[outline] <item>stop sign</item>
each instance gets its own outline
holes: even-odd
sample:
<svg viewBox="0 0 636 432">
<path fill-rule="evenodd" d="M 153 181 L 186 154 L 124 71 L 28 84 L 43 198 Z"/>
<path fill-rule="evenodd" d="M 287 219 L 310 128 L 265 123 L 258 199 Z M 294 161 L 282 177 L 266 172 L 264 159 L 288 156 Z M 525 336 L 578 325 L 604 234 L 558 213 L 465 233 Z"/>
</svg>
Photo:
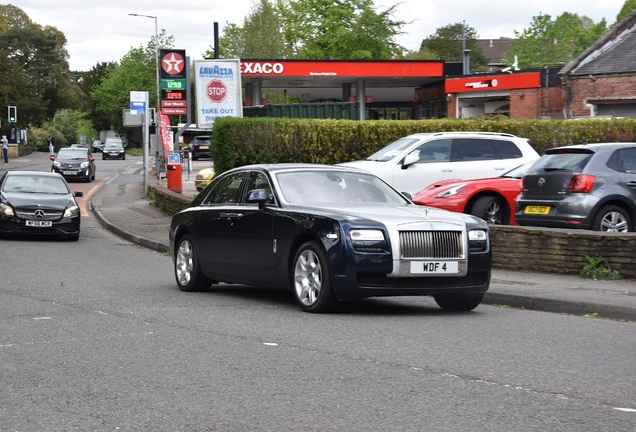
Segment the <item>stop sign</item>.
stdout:
<svg viewBox="0 0 636 432">
<path fill-rule="evenodd" d="M 213 102 L 222 102 L 225 98 L 227 94 L 227 87 L 222 81 L 218 80 L 213 80 L 208 83 L 206 90 L 208 98 Z"/>
</svg>

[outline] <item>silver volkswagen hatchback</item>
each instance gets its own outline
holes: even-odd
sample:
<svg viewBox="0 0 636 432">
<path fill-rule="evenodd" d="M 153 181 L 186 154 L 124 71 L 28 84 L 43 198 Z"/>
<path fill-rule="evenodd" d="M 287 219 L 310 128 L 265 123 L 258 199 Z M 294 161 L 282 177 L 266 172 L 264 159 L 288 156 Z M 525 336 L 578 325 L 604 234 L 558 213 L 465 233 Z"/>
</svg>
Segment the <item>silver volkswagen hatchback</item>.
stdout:
<svg viewBox="0 0 636 432">
<path fill-rule="evenodd" d="M 520 225 L 551 227 L 591 229 L 596 231 L 619 232 L 633 232 L 636 228 L 636 143 L 602 143 L 566 146 L 549 149 L 531 168 L 523 178 L 522 194 L 517 198 L 515 218 Z"/>
</svg>

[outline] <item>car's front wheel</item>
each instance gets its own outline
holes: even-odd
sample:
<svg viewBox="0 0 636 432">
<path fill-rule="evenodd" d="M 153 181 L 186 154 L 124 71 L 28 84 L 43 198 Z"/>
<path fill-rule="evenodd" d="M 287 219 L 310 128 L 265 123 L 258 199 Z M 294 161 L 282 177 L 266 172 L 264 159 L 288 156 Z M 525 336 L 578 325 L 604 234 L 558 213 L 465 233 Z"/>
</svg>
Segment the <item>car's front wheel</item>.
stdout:
<svg viewBox="0 0 636 432">
<path fill-rule="evenodd" d="M 443 295 L 437 295 L 433 297 L 438 306 L 447 311 L 470 311 L 476 308 L 481 302 L 485 294 L 445 294 Z"/>
<path fill-rule="evenodd" d="M 600 209 L 595 218 L 593 225 L 593 230 L 597 231 L 614 232 L 631 232 L 633 229 L 632 221 L 628 213 L 623 208 L 613 205 L 609 205 Z"/>
<path fill-rule="evenodd" d="M 208 289 L 212 282 L 202 274 L 193 243 L 190 235 L 186 234 L 179 239 L 174 262 L 175 277 L 180 291 L 191 292 L 202 291 Z"/>
<path fill-rule="evenodd" d="M 499 225 L 508 224 L 510 221 L 504 221 L 504 205 L 500 199 L 492 196 L 484 196 L 477 199 L 471 209 L 470 214 L 478 217 L 484 220 L 489 224 Z"/>
<path fill-rule="evenodd" d="M 321 246 L 316 241 L 310 241 L 305 243 L 300 247 L 295 255 L 291 272 L 291 281 L 294 295 L 297 302 L 301 309 L 306 312 L 318 313 L 330 311 L 335 305 L 336 301 L 331 282 L 331 273 L 328 260 Z"/>
</svg>

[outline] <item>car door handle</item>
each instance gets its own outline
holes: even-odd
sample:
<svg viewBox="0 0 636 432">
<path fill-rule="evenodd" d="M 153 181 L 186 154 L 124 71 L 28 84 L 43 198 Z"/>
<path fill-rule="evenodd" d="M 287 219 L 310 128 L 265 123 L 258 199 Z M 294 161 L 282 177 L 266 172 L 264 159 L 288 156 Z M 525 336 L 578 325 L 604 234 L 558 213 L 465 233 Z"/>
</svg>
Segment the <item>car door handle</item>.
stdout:
<svg viewBox="0 0 636 432">
<path fill-rule="evenodd" d="M 228 212 L 223 212 L 225 213 L 220 213 L 220 216 L 226 218 L 240 218 L 244 215 L 242 213 Z"/>
<path fill-rule="evenodd" d="M 627 186 L 630 187 L 636 187 L 636 181 L 631 181 L 627 183 Z"/>
</svg>

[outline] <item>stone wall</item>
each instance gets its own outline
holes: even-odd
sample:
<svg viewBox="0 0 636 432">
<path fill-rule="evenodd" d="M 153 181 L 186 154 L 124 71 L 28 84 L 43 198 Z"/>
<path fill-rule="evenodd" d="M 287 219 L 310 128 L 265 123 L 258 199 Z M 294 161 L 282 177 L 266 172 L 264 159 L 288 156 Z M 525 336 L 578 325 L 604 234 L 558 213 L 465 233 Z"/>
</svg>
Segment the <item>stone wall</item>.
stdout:
<svg viewBox="0 0 636 432">
<path fill-rule="evenodd" d="M 636 233 L 604 233 L 586 230 L 564 229 L 551 229 L 532 227 L 508 226 L 492 226 L 491 236 L 493 255 L 493 266 L 513 270 L 534 270 L 544 272 L 571 274 L 579 274 L 587 262 L 586 256 L 594 257 L 599 256 L 606 259 L 612 269 L 617 270 L 623 278 L 636 278 Z M 177 213 L 191 201 L 192 197 L 174 192 L 164 187 L 159 186 L 150 188 L 157 206 L 170 215 Z"/>
<path fill-rule="evenodd" d="M 491 236 L 493 255 L 493 266 L 503 268 L 512 269 L 535 270 L 545 272 L 573 274 L 579 274 L 588 261 L 586 257 L 603 257 L 609 264 L 612 269 L 617 271 L 623 278 L 636 278 L 636 233 L 607 233 L 584 230 L 510 226 L 493 226 L 491 230 Z"/>
<path fill-rule="evenodd" d="M 164 187 L 158 186 L 150 186 L 149 188 L 153 197 L 154 202 L 157 207 L 171 216 L 182 210 L 185 206 L 191 202 L 193 197 L 183 195 L 180 193 L 174 192 Z"/>
</svg>

